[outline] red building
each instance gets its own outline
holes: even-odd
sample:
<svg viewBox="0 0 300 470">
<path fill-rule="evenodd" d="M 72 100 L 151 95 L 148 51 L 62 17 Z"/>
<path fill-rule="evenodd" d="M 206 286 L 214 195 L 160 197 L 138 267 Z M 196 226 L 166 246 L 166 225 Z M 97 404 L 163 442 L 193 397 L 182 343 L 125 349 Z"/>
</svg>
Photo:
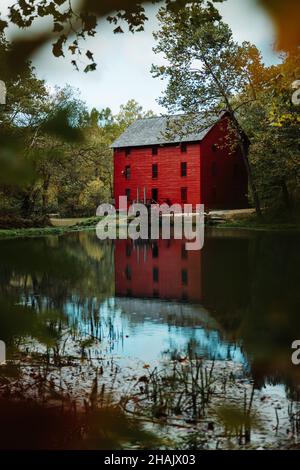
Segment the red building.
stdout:
<svg viewBox="0 0 300 470">
<path fill-rule="evenodd" d="M 201 267 L 202 251 L 190 252 L 185 250 L 185 240 L 160 240 L 142 243 L 129 240 L 115 240 L 115 281 L 116 295 L 137 298 L 158 298 L 162 300 L 167 300 L 188 301 L 194 303 L 200 303 L 202 298 L 202 276 Z"/>
<path fill-rule="evenodd" d="M 131 125 L 113 144 L 114 154 L 114 196 L 117 209 L 119 197 L 127 195 L 129 203 L 136 201 L 142 202 L 175 203 L 204 204 L 206 208 L 241 208 L 247 206 L 247 176 L 242 158 L 238 150 L 232 153 L 228 145 L 228 118 L 225 113 L 215 124 L 198 133 L 169 137 L 166 131 L 170 121 L 168 117 L 156 117 L 138 120 Z"/>
</svg>

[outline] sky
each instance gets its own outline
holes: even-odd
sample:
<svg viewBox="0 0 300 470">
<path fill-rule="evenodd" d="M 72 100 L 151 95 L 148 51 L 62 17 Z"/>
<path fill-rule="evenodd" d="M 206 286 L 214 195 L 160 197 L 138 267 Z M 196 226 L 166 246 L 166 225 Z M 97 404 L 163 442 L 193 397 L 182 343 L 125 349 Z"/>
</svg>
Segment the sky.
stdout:
<svg viewBox="0 0 300 470">
<path fill-rule="evenodd" d="M 93 38 L 89 38 L 84 46 L 92 51 L 98 67 L 96 71 L 86 74 L 82 71 L 77 72 L 71 64 L 71 59 L 69 55 L 64 58 L 53 58 L 51 51 L 51 43 L 47 44 L 32 58 L 39 78 L 44 79 L 51 88 L 68 84 L 77 89 L 80 96 L 87 104 L 89 109 L 95 107 L 99 109 L 109 106 L 115 114 L 121 105 L 133 98 L 141 104 L 146 111 L 150 109 L 159 114 L 165 111 L 157 102 L 165 86 L 165 82 L 152 77 L 150 71 L 152 63 L 161 64 L 161 58 L 155 55 L 152 49 L 155 44 L 153 33 L 158 27 L 156 16 L 157 6 L 150 5 L 146 7 L 146 13 L 149 19 L 146 23 L 144 32 L 133 34 L 129 32 L 119 35 L 112 34 L 113 27 L 105 19 L 99 22 L 97 35 Z M 262 9 L 256 5 L 255 0 L 228 0 L 219 6 L 224 21 L 229 24 L 233 32 L 234 38 L 239 42 L 246 40 L 252 42 L 261 50 L 265 63 L 269 65 L 276 62 L 278 58 L 273 50 L 274 34 L 272 23 Z M 1 0 L 1 11 L 5 16 L 5 6 L 12 4 L 16 0 Z M 10 39 L 21 33 L 11 26 L 8 33 Z M 47 20 L 41 20 L 36 29 L 42 30 Z"/>
</svg>

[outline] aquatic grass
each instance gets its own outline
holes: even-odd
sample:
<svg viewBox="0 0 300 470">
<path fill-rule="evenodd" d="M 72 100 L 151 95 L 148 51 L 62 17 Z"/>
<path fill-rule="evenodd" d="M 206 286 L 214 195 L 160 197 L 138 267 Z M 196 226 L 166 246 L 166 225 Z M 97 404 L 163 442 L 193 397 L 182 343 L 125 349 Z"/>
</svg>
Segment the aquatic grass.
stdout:
<svg viewBox="0 0 300 470">
<path fill-rule="evenodd" d="M 214 385 L 215 379 L 213 375 L 214 365 L 214 361 L 208 366 L 204 363 L 202 359 L 196 357 L 192 360 L 185 359 L 183 362 L 174 361 L 172 367 L 167 367 L 161 370 L 156 367 L 148 372 L 148 375 L 141 376 L 138 380 L 139 392 L 128 397 L 125 408 L 127 409 L 131 406 L 141 408 L 141 403 L 144 402 L 143 411 L 148 418 L 152 417 L 164 420 L 172 419 L 176 416 L 181 415 L 183 420 L 187 423 L 196 422 L 206 416 L 206 410 L 215 391 Z"/>
</svg>

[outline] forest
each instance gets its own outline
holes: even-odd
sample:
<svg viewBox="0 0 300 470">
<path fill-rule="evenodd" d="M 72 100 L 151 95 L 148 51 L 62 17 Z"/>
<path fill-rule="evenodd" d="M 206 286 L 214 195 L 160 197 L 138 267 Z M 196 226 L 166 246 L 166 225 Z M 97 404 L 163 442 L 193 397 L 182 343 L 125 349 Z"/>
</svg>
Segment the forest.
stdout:
<svg viewBox="0 0 300 470">
<path fill-rule="evenodd" d="M 225 109 L 231 114 L 235 136 L 240 143 L 249 177 L 248 206 L 255 206 L 258 215 L 269 213 L 279 220 L 297 218 L 300 197 L 299 112 L 297 81 L 300 74 L 300 54 L 294 38 L 284 45 L 279 63 L 269 66 L 264 65 L 261 53 L 256 46 L 248 42 L 237 44 L 228 25 L 224 23 L 213 3 L 197 2 L 191 8 L 175 9 L 172 1 L 159 9 L 158 17 L 160 28 L 154 35 L 155 43 L 154 51 L 167 59 L 168 65 L 152 66 L 152 76 L 166 80 L 166 90 L 159 99 L 167 114 L 180 113 L 188 117 L 202 113 L 207 117 Z M 45 38 L 38 44 L 28 41 L 9 43 L 5 34 L 7 23 L 1 20 L 0 51 L 0 77 L 7 87 L 6 105 L 0 105 L 0 228 L 47 225 L 51 214 L 61 217 L 94 217 L 98 205 L 103 202 L 112 202 L 113 166 L 111 144 L 135 119 L 153 115 L 152 111 L 146 111 L 133 99 L 121 106 L 119 112 L 115 114 L 108 108 L 96 107 L 90 111 L 81 98 L 79 91 L 68 86 L 52 90 L 38 75 L 30 60 L 30 54 L 44 42 Z M 21 28 L 30 27 L 37 16 L 53 16 L 54 32 L 60 36 L 53 48 L 53 54 L 58 57 L 64 54 L 64 49 L 70 40 L 70 34 L 61 39 L 62 24 L 73 16 L 73 10 L 62 15 L 52 7 L 45 10 L 20 2 L 10 9 L 10 20 Z M 133 15 L 108 17 L 110 23 L 127 22 L 138 35 L 138 25 L 146 21 L 140 5 Z M 83 37 L 95 34 L 95 24 L 81 16 L 82 23 L 76 34 Z M 71 57 L 81 49 L 76 39 L 67 47 Z M 98 66 L 93 62 L 86 65 L 85 73 L 92 72 Z M 94 58 L 91 50 L 85 53 L 87 60 Z M 197 71 L 192 68 L 197 61 L 202 65 Z M 25 51 L 19 64 L 21 45 Z M 74 67 L 79 68 L 73 58 Z"/>
<path fill-rule="evenodd" d="M 88 111 L 86 104 L 80 99 L 79 91 L 68 86 L 50 91 L 46 83 L 38 79 L 34 68 L 29 61 L 25 69 L 15 76 L 7 80 L 7 105 L 1 107 L 1 146 L 0 203 L 1 225 L 24 223 L 24 219 L 36 224 L 47 222 L 47 215 L 52 213 L 64 217 L 75 217 L 95 215 L 95 211 L 99 202 L 110 202 L 112 198 L 112 152 L 110 145 L 134 120 L 149 115 L 134 99 L 122 106 L 115 116 L 109 108 Z M 4 64 L 10 45 L 2 35 L 0 46 L 1 64 Z"/>
</svg>

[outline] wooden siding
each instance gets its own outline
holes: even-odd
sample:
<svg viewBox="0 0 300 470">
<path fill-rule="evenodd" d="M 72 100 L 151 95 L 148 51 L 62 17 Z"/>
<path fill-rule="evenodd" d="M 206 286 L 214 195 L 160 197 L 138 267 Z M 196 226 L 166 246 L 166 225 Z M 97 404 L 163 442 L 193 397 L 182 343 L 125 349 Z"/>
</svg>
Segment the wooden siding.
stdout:
<svg viewBox="0 0 300 470">
<path fill-rule="evenodd" d="M 180 144 L 171 144 L 157 147 L 157 154 L 153 155 L 151 146 L 147 147 L 132 147 L 128 155 L 128 149 L 114 149 L 114 196 L 117 209 L 119 197 L 126 195 L 126 190 L 130 190 L 130 202 L 136 201 L 139 194 L 139 201 L 143 202 L 145 192 L 147 201 L 152 199 L 152 189 L 158 189 L 158 202 L 172 204 L 177 203 L 182 204 L 183 187 L 187 189 L 187 203 L 194 205 L 203 203 L 206 209 L 215 208 L 225 209 L 230 208 L 240 208 L 247 207 L 247 175 L 239 150 L 232 154 L 225 144 L 225 137 L 228 133 L 226 117 L 212 128 L 202 142 L 187 143 L 186 152 L 182 152 Z M 184 161 L 187 165 L 187 176 L 181 176 L 181 165 Z M 157 178 L 153 178 L 152 164 L 157 164 Z M 126 180 L 126 171 L 130 166 L 130 177 Z"/>
<path fill-rule="evenodd" d="M 152 155 L 152 147 L 135 147 L 131 149 L 130 155 L 126 156 L 124 150 L 114 150 L 114 197 L 118 208 L 118 199 L 120 195 L 125 195 L 126 188 L 130 189 L 131 195 L 131 200 L 137 200 L 137 190 L 139 190 L 140 201 L 143 201 L 144 193 L 144 188 L 146 188 L 146 200 L 151 199 L 153 187 L 158 189 L 158 203 L 167 202 L 171 204 L 176 203 L 181 203 L 181 188 L 188 188 L 188 198 L 187 202 L 194 205 L 200 202 L 200 143 L 191 143 L 187 145 L 187 152 L 181 152 L 181 145 L 170 145 L 162 147 L 158 147 L 158 151 L 157 155 Z M 187 176 L 181 177 L 181 162 L 187 162 Z M 157 163 L 158 174 L 157 178 L 152 178 L 152 165 Z M 130 179 L 126 180 L 124 173 L 125 167 L 130 165 Z"/>
<path fill-rule="evenodd" d="M 185 240 L 159 240 L 150 244 L 143 244 L 135 243 L 130 240 L 116 240 L 115 245 L 115 274 L 116 296 L 123 296 L 145 298 L 151 298 L 156 297 L 162 299 L 166 299 L 190 301 L 197 303 L 201 302 L 202 294 L 201 259 L 202 255 L 202 251 L 192 252 L 185 251 Z"/>
<path fill-rule="evenodd" d="M 242 208 L 247 207 L 247 202 L 248 180 L 246 170 L 240 153 L 237 149 L 233 154 L 226 145 L 225 137 L 227 134 L 227 122 L 225 118 L 211 130 L 201 144 L 201 200 L 204 202 L 206 209 L 216 208 L 217 209 Z"/>
</svg>

